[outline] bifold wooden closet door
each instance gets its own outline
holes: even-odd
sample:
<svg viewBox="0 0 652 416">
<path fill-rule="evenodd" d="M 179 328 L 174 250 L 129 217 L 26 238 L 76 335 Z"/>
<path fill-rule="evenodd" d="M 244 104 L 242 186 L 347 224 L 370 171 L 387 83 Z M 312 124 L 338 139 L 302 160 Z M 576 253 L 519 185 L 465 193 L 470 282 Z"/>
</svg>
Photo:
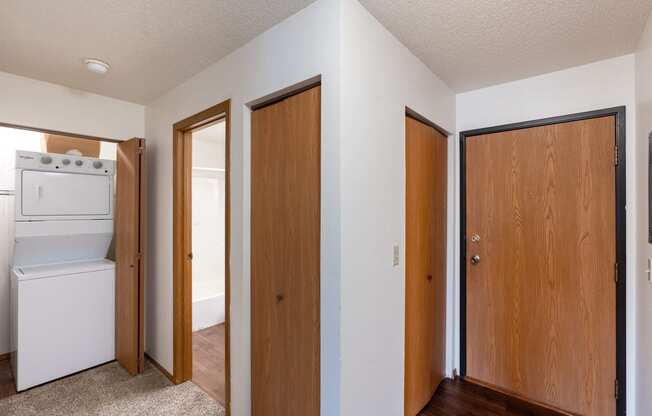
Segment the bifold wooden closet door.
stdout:
<svg viewBox="0 0 652 416">
<path fill-rule="evenodd" d="M 252 374 L 252 416 L 318 416 L 320 411 L 320 87 L 318 86 L 253 111 L 251 118 L 251 298 Z"/>
<path fill-rule="evenodd" d="M 406 237 L 405 339 L 405 395 L 404 400 L 405 416 L 415 416 L 430 400 L 439 384 L 444 379 L 445 363 L 446 282 L 447 188 L 447 138 L 432 127 L 406 116 Z"/>
<path fill-rule="evenodd" d="M 133 375 L 144 371 L 144 295 L 146 252 L 147 197 L 146 174 L 145 140 L 136 138 L 117 144 L 116 180 L 115 239 L 116 265 L 116 360 Z"/>
<path fill-rule="evenodd" d="M 614 416 L 616 412 L 615 386 L 616 372 L 616 290 L 614 275 L 616 261 L 615 138 L 615 116 L 603 117 L 468 137 L 466 141 L 466 186 L 467 378 L 534 402 L 574 414 L 588 416 Z"/>
</svg>

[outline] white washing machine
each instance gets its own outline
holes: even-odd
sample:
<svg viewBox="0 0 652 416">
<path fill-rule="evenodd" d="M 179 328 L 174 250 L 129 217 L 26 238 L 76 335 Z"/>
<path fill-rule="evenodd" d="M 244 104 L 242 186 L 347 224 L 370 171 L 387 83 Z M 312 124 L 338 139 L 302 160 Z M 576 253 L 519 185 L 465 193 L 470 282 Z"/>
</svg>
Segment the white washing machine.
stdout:
<svg viewBox="0 0 652 416">
<path fill-rule="evenodd" d="M 12 364 L 18 392 L 32 387 L 115 359 L 115 263 L 106 259 L 113 236 L 113 211 L 115 162 L 84 157 L 18 151 L 16 157 L 15 238 L 11 280 L 12 342 Z"/>
</svg>

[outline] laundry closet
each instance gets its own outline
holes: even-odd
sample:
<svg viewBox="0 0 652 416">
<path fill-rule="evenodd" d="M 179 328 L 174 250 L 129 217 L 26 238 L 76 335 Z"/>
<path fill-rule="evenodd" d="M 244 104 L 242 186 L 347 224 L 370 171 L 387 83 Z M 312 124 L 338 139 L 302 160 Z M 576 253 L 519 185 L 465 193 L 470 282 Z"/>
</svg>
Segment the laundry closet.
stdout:
<svg viewBox="0 0 652 416">
<path fill-rule="evenodd" d="M 145 238 L 145 173 L 144 140 L 136 139 L 115 143 L 59 135 L 2 128 L 3 135 L 14 137 L 14 152 L 3 151 L 3 167 L 14 172 L 3 172 L 3 230 L 7 232 L 5 262 L 9 284 L 9 334 L 11 363 L 17 392 L 117 359 L 130 373 L 135 374 L 143 370 L 143 305 Z"/>
</svg>

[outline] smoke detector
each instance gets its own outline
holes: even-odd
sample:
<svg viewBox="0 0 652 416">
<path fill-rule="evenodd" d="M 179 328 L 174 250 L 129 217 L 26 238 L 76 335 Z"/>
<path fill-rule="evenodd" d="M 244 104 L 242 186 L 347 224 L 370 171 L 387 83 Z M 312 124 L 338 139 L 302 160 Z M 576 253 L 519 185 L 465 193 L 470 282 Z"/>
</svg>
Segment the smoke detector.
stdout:
<svg viewBox="0 0 652 416">
<path fill-rule="evenodd" d="M 103 75 L 107 73 L 110 68 L 109 64 L 101 60 L 88 58 L 84 60 L 86 66 L 89 71 L 94 73 Z"/>
</svg>

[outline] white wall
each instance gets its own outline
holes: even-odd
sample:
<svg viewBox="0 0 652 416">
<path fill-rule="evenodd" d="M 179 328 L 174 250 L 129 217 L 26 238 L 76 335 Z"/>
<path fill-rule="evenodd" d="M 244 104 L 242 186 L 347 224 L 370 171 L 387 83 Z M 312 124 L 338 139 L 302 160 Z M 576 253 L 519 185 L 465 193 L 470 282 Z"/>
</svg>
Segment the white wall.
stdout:
<svg viewBox="0 0 652 416">
<path fill-rule="evenodd" d="M 146 110 L 146 136 L 149 141 L 149 177 L 151 206 L 157 207 L 150 217 L 150 258 L 147 289 L 146 322 L 147 352 L 169 371 L 173 371 L 172 244 L 172 124 L 227 99 L 231 99 L 231 212 L 232 246 L 230 262 L 232 287 L 231 368 L 232 410 L 235 416 L 250 415 L 250 141 L 250 112 L 247 103 L 321 74 L 322 90 L 322 249 L 321 257 L 322 331 L 322 414 L 338 415 L 339 323 L 339 120 L 338 104 L 339 96 L 338 48 L 339 44 L 339 0 L 320 0 L 292 16 L 153 102 Z"/>
<path fill-rule="evenodd" d="M 342 86 L 341 107 L 341 212 L 342 234 L 341 259 L 342 268 L 341 291 L 341 416 L 380 415 L 395 416 L 403 413 L 404 345 L 404 308 L 405 148 L 405 110 L 407 106 L 452 133 L 455 128 L 455 100 L 453 92 L 358 3 L 352 0 L 342 0 L 341 51 Z M 392 267 L 393 245 L 400 245 L 401 260 L 399 267 Z"/>
<path fill-rule="evenodd" d="M 144 137 L 145 107 L 141 105 L 102 96 L 7 73 L 0 72 L 0 90 L 2 95 L 0 101 L 0 122 L 18 125 L 121 140 L 137 137 Z"/>
<path fill-rule="evenodd" d="M 124 139 L 144 136 L 145 112 L 144 106 L 67 88 L 62 86 L 0 72 L 0 122 L 25 126 L 114 139 Z M 0 354 L 8 352 L 9 348 L 8 344 L 9 294 L 8 275 L 0 272 Z M 0 236 L 0 249 L 4 250 L 8 243 L 8 233 L 2 232 Z M 0 226 L 0 231 L 5 228 L 4 224 Z M 1 170 L 8 166 L 0 166 Z"/>
<path fill-rule="evenodd" d="M 192 297 L 194 301 L 224 293 L 225 287 L 225 260 L 223 255 L 225 248 L 225 173 L 221 171 L 213 171 L 193 170 L 192 179 L 192 248 L 193 256 Z"/>
<path fill-rule="evenodd" d="M 634 55 L 628 55 L 583 66 L 473 91 L 457 95 L 457 132 L 478 128 L 625 105 L 627 109 L 627 144 L 626 148 L 627 164 L 627 230 L 627 355 L 628 359 L 627 372 L 627 400 L 628 414 L 635 414 L 636 380 L 637 367 L 635 358 L 637 334 L 636 327 L 636 292 L 637 280 L 640 276 L 637 259 L 637 231 L 646 229 L 647 223 L 640 223 L 638 216 L 637 195 L 644 191 L 639 180 L 642 168 L 637 154 L 646 152 L 646 148 L 640 148 L 636 139 L 635 76 Z M 459 263 L 455 262 L 455 298 L 455 365 L 459 369 Z M 456 177 L 456 206 L 459 207 L 459 148 L 457 148 L 452 172 Z M 459 258 L 459 214 L 456 208 L 455 231 L 455 258 Z"/>
<path fill-rule="evenodd" d="M 36 132 L 0 127 L 0 193 L 0 242 L 0 355 L 10 351 L 10 265 L 13 260 L 10 255 L 13 249 L 10 237 L 13 232 L 14 208 L 14 196 L 1 191 L 15 191 L 15 154 L 17 150 L 41 151 L 41 144 L 42 134 Z"/>
<path fill-rule="evenodd" d="M 652 131 L 652 16 L 641 39 L 636 55 L 636 90 L 637 112 L 637 134 L 636 141 L 639 148 L 637 155 L 638 172 L 640 180 L 637 186 L 637 207 L 638 227 L 639 269 L 637 291 L 638 296 L 637 309 L 637 352 L 639 350 L 637 366 L 637 385 L 641 393 L 637 395 L 637 410 L 639 415 L 645 415 L 652 414 L 652 398 L 649 394 L 645 394 L 652 384 L 652 328 L 652 284 L 646 279 L 647 258 L 652 258 L 652 246 L 648 242 L 648 186 L 647 169 L 648 159 L 647 144 L 648 136 Z"/>
</svg>

